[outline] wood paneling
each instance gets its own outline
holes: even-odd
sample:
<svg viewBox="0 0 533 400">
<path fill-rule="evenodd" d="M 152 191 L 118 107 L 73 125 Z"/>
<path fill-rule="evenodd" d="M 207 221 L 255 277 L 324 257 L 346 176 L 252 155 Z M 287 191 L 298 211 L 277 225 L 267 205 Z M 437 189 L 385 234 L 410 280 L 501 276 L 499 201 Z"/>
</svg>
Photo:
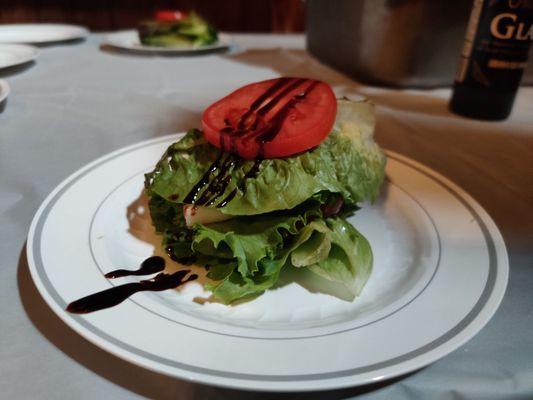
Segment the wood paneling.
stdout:
<svg viewBox="0 0 533 400">
<path fill-rule="evenodd" d="M 60 22 L 84 25 L 95 31 L 113 30 L 130 28 L 135 27 L 140 20 L 150 18 L 156 8 L 195 10 L 201 14 L 220 30 L 229 31 L 252 32 L 296 32 L 303 31 L 305 18 L 304 11 L 305 3 L 301 0 L 137 0 L 1 0 L 0 7 L 0 23 L 41 22 Z"/>
</svg>

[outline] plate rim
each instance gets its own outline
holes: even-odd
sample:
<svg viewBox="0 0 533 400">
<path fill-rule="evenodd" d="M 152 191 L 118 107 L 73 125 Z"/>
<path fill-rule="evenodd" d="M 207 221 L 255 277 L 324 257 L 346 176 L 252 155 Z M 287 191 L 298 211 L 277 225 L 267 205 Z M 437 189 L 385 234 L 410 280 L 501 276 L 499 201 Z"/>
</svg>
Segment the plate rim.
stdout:
<svg viewBox="0 0 533 400">
<path fill-rule="evenodd" d="M 71 34 L 63 38 L 55 39 L 51 40 L 47 39 L 40 39 L 29 41 L 14 40 L 14 41 L 0 41 L 0 43 L 5 44 L 27 44 L 25 45 L 51 43 L 63 41 L 87 38 L 90 34 L 90 30 L 86 26 L 74 24 L 62 23 L 15 23 L 11 24 L 0 24 L 0 30 L 7 27 L 29 27 L 52 28 L 62 27 L 63 28 L 67 27 L 78 33 Z"/>
<path fill-rule="evenodd" d="M 57 185 L 42 203 L 35 214 L 30 227 L 26 249 L 30 273 L 40 294 L 48 305 L 65 324 L 98 347 L 128 362 L 173 377 L 223 387 L 264 391 L 296 391 L 325 390 L 349 387 L 385 380 L 411 372 L 429 364 L 450 353 L 468 341 L 484 327 L 497 310 L 504 296 L 508 281 L 509 263 L 505 242 L 496 224 L 479 203 L 468 193 L 446 177 L 421 163 L 392 151 L 385 150 L 388 156 L 392 156 L 412 168 L 434 180 L 461 202 L 477 219 L 490 254 L 492 242 L 492 255 L 496 265 L 493 285 L 486 295 L 486 301 L 467 323 L 451 336 L 427 350 L 422 350 L 420 354 L 385 367 L 378 367 L 374 370 L 374 376 L 357 379 L 365 374 L 355 372 L 338 375 L 344 370 L 330 373 L 312 374 L 307 376 L 325 376 L 302 380 L 302 376 L 293 375 L 296 379 L 283 379 L 283 375 L 268 377 L 260 379 L 239 373 L 225 373 L 200 367 L 189 366 L 193 369 L 173 366 L 163 370 L 160 360 L 148 359 L 144 356 L 118 345 L 102 335 L 89 330 L 82 322 L 92 325 L 79 316 L 67 315 L 53 297 L 39 275 L 34 260 L 35 233 L 43 213 L 52 199 L 72 181 L 88 172 L 94 167 L 122 154 L 147 146 L 180 137 L 181 133 L 167 135 L 139 142 L 116 150 L 93 161 L 74 172 Z M 438 341 L 459 326 L 476 308 L 488 287 L 488 283 L 474 306 L 460 322 L 444 335 L 406 354 L 416 352 Z M 375 376 L 381 370 L 381 376 Z M 279 387 L 271 387 L 275 383 Z M 220 373 L 215 375 L 211 371 Z"/>
</svg>

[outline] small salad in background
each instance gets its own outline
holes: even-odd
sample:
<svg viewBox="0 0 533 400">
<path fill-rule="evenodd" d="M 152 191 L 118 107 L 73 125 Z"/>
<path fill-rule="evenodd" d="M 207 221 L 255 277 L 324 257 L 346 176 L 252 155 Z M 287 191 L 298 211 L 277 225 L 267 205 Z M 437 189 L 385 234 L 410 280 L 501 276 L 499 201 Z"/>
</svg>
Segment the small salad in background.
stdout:
<svg viewBox="0 0 533 400">
<path fill-rule="evenodd" d="M 373 139 L 374 109 L 369 101 L 337 100 L 330 86 L 321 81 L 299 78 L 279 78 L 250 84 L 237 90 L 207 108 L 202 115 L 202 131 L 193 128 L 180 140 L 168 148 L 152 172 L 146 174 L 145 184 L 152 220 L 156 230 L 163 238 L 163 245 L 170 258 L 185 265 L 195 264 L 205 267 L 210 281 L 206 286 L 216 300 L 228 304 L 240 299 L 256 296 L 275 285 L 283 268 L 304 268 L 349 290 L 353 299 L 359 294 L 370 276 L 373 257 L 369 242 L 345 219 L 358 209 L 360 202 L 375 199 L 384 178 L 385 157 Z"/>
<path fill-rule="evenodd" d="M 138 29 L 139 38 L 142 45 L 158 47 L 179 48 L 187 48 L 200 47 L 216 43 L 218 40 L 218 31 L 204 19 L 193 11 L 188 12 L 173 10 L 160 10 L 155 13 L 154 20 L 146 21 L 139 24 Z"/>
</svg>

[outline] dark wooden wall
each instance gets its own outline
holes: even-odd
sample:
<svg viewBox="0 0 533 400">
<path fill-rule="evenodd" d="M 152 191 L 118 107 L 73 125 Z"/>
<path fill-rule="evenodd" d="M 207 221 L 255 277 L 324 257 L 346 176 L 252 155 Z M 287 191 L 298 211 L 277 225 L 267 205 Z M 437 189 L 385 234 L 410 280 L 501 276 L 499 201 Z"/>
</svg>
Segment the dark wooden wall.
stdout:
<svg viewBox="0 0 533 400">
<path fill-rule="evenodd" d="M 136 26 L 137 22 L 151 17 L 155 9 L 162 8 L 189 10 L 194 9 L 207 19 L 220 30 L 238 32 L 296 32 L 303 31 L 305 17 L 303 0 L 142 0 L 0 0 L 0 23 L 43 22 L 60 22 L 84 25 L 95 31 L 103 31 L 130 28 Z"/>
</svg>

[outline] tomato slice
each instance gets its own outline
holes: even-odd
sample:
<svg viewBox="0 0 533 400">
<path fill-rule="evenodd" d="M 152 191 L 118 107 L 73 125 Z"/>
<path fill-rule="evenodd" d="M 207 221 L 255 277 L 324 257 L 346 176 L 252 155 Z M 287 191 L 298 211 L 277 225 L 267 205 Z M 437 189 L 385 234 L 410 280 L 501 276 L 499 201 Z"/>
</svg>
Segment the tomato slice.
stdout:
<svg viewBox="0 0 533 400">
<path fill-rule="evenodd" d="M 310 149 L 321 143 L 332 129 L 336 114 L 336 98 L 330 86 L 323 82 L 310 79 L 285 77 L 253 83 L 240 88 L 208 107 L 202 115 L 202 126 L 206 139 L 217 147 L 247 159 L 262 158 L 277 158 L 290 156 Z"/>
<path fill-rule="evenodd" d="M 157 10 L 155 13 L 155 19 L 156 21 L 165 22 L 171 22 L 180 21 L 186 18 L 186 13 L 178 10 Z"/>
</svg>

